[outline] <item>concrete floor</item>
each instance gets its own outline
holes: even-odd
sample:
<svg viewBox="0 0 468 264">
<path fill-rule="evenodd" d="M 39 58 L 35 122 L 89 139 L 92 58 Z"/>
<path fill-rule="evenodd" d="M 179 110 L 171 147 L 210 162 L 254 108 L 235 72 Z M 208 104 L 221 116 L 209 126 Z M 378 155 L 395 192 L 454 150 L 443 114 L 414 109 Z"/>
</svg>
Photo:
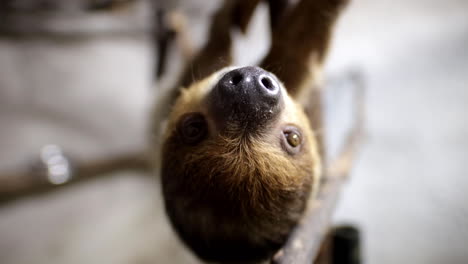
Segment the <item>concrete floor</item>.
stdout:
<svg viewBox="0 0 468 264">
<path fill-rule="evenodd" d="M 352 222 L 360 226 L 364 236 L 364 256 L 367 263 L 463 264 L 468 262 L 468 208 L 466 191 L 468 180 L 464 167 L 468 159 L 468 119 L 464 116 L 468 102 L 466 84 L 468 77 L 468 2 L 461 0 L 435 0 L 389 1 L 355 0 L 339 23 L 326 71 L 332 75 L 357 65 L 366 75 L 368 84 L 366 145 L 343 195 L 335 217 L 337 223 Z M 151 103 L 151 47 L 147 38 L 114 37 L 86 39 L 72 42 L 39 39 L 31 41 L 0 39 L 0 169 L 7 170 L 24 163 L 44 144 L 57 143 L 79 158 L 91 158 L 143 147 L 146 139 L 147 113 Z M 36 197 L 16 201 L 0 208 L 0 262 L 5 264 L 32 263 L 192 263 L 197 262 L 176 242 L 162 213 L 158 183 L 141 175 L 123 173 L 110 178 L 102 178 Z M 261 15 L 249 38 L 242 39 L 236 50 L 239 64 L 251 63 L 264 52 L 261 25 L 265 21 Z"/>
</svg>

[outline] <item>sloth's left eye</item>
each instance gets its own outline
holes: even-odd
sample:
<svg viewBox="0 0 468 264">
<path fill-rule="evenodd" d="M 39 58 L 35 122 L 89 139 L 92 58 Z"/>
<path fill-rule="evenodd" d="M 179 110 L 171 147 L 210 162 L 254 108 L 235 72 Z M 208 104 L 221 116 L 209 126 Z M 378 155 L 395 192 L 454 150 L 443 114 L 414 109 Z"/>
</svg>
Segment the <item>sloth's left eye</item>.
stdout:
<svg viewBox="0 0 468 264">
<path fill-rule="evenodd" d="M 302 136 L 298 129 L 294 127 L 287 127 L 287 128 L 283 130 L 283 136 L 282 145 L 285 150 L 290 154 L 295 154 L 299 152 L 301 144 L 302 144 Z"/>
<path fill-rule="evenodd" d="M 204 117 L 201 113 L 189 113 L 182 116 L 177 126 L 178 134 L 179 132 L 180 137 L 184 143 L 190 145 L 194 145 L 200 142 L 205 139 L 208 133 L 207 123 Z"/>
</svg>

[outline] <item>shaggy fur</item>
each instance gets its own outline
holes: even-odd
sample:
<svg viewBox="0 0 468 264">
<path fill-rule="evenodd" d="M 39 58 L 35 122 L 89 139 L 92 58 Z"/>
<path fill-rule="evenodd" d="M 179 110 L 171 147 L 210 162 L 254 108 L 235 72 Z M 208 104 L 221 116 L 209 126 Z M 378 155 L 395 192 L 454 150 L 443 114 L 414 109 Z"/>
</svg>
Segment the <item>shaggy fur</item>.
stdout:
<svg viewBox="0 0 468 264">
<path fill-rule="evenodd" d="M 167 212 L 175 228 L 183 240 L 203 259 L 210 260 L 250 261 L 264 259 L 274 253 L 284 242 L 288 234 L 301 215 L 312 190 L 318 183 L 320 164 L 316 141 L 302 108 L 291 99 L 282 86 L 282 92 L 285 99 L 285 105 L 279 117 L 268 124 L 268 129 L 263 129 L 261 133 L 249 134 L 234 126 L 219 132 L 204 99 L 216 82 L 229 69 L 222 70 L 184 90 L 174 106 L 166 132 L 162 163 L 162 180 Z M 203 113 L 209 125 L 209 137 L 195 146 L 184 144 L 177 132 L 177 123 L 185 113 Z M 301 132 L 303 143 L 299 152 L 295 155 L 290 155 L 282 149 L 283 128 L 288 125 L 296 126 Z"/>
<path fill-rule="evenodd" d="M 284 103 L 278 116 L 267 121 L 251 133 L 237 123 L 230 123 L 228 116 L 219 127 L 219 115 L 210 111 L 208 96 L 221 77 L 234 68 L 225 68 L 210 75 L 205 75 L 212 67 L 197 68 L 215 58 L 211 56 L 196 57 L 193 64 L 202 79 L 175 93 L 177 97 L 169 115 L 162 137 L 161 151 L 155 161 L 161 165 L 161 175 L 166 211 L 176 232 L 189 248 L 203 260 L 227 263 L 249 263 L 264 260 L 272 256 L 285 242 L 290 232 L 298 222 L 309 201 L 313 198 L 319 183 L 321 164 L 318 142 L 311 126 L 319 123 L 305 116 L 303 102 L 305 93 L 318 86 L 321 67 L 327 50 L 332 28 L 345 0 L 302 0 L 283 17 L 282 22 L 276 26 L 272 34 L 272 46 L 261 66 L 275 74 L 282 81 L 281 88 Z M 178 130 L 178 125 L 184 116 L 192 113 L 203 116 L 207 124 L 207 136 L 196 144 L 186 144 Z M 231 44 L 217 45 L 214 36 L 225 36 L 224 40 L 230 41 L 228 24 L 218 23 L 225 27 L 213 26 L 210 32 L 211 37 L 201 54 L 208 52 L 229 58 Z M 298 152 L 292 154 L 285 150 L 284 128 L 294 126 L 303 138 Z M 215 17 L 215 21 L 224 18 L 229 20 L 231 1 L 227 3 Z M 216 51 L 210 52 L 215 47 Z"/>
</svg>

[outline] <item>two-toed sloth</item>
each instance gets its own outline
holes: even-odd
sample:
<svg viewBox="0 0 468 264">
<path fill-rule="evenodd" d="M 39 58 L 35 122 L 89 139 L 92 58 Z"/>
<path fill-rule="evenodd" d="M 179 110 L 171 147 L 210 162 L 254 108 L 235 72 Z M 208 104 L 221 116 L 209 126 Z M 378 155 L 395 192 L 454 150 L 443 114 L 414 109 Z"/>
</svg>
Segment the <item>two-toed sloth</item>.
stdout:
<svg viewBox="0 0 468 264">
<path fill-rule="evenodd" d="M 244 263 L 264 260 L 272 256 L 285 242 L 291 231 L 297 223 L 318 186 L 321 169 L 319 145 L 303 105 L 304 89 L 311 89 L 317 84 L 317 74 L 320 70 L 330 37 L 330 32 L 345 0 L 302 0 L 288 11 L 272 32 L 272 47 L 259 67 L 225 67 L 181 89 L 172 105 L 161 139 L 159 161 L 166 212 L 176 232 L 189 248 L 202 259 L 207 261 Z"/>
</svg>

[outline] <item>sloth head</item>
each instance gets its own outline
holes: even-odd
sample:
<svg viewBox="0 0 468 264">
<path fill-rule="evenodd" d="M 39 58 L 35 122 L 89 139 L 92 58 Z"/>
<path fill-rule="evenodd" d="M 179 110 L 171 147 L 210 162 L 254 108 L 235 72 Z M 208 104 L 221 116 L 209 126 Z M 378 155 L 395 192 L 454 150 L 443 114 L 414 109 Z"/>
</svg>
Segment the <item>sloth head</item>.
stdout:
<svg viewBox="0 0 468 264">
<path fill-rule="evenodd" d="M 318 182 L 320 164 L 314 135 L 301 106 L 290 97 L 284 87 L 274 75 L 257 67 L 225 68 L 183 90 L 174 104 L 163 137 L 161 174 L 166 211 L 175 229 L 184 242 L 202 259 L 213 261 L 233 260 L 242 262 L 267 258 L 283 244 L 303 211 L 312 191 Z"/>
</svg>

